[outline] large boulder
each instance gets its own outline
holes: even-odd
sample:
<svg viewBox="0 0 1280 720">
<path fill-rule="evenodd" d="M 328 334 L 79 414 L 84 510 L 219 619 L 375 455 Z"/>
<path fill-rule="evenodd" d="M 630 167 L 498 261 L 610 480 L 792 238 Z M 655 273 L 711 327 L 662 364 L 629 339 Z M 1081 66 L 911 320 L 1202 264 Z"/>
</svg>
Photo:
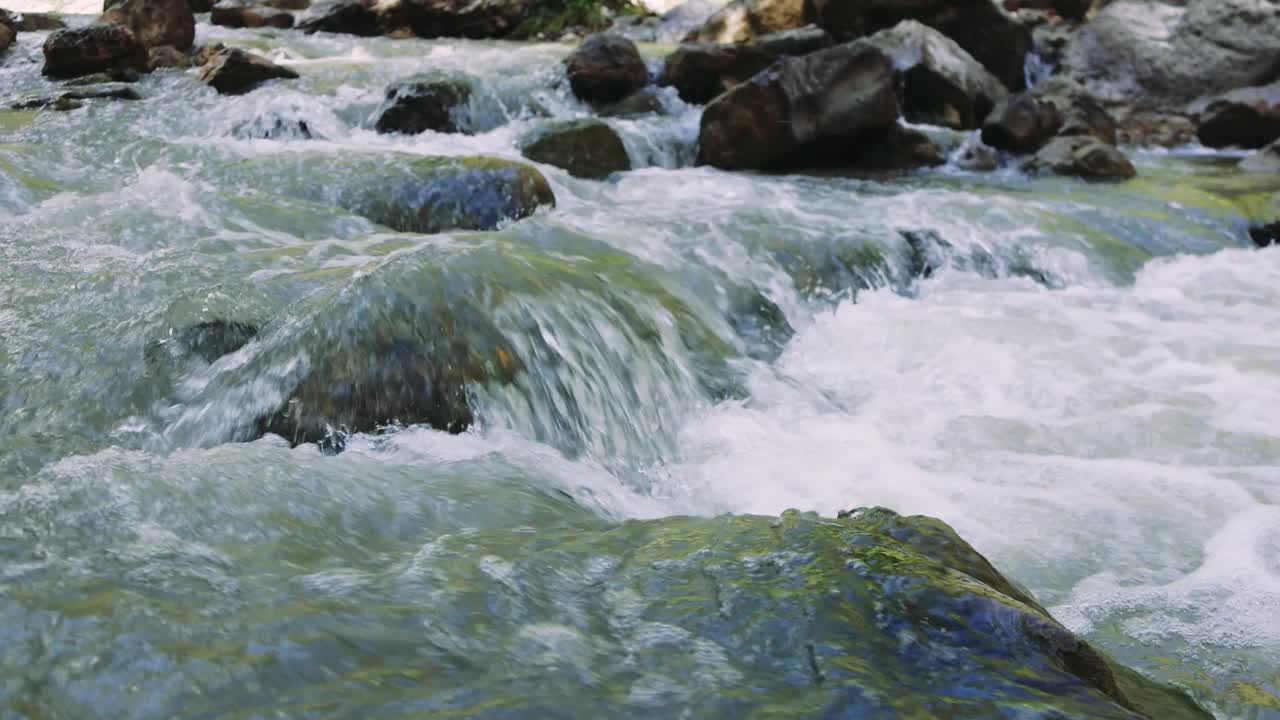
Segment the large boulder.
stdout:
<svg viewBox="0 0 1280 720">
<path fill-rule="evenodd" d="M 895 95 L 893 65 L 883 53 L 872 47 L 845 44 L 800 57 L 784 58 L 747 82 L 733 88 L 708 105 L 701 118 L 699 156 L 701 162 L 725 169 L 776 169 L 800 166 L 819 158 L 832 163 L 848 156 L 864 132 L 886 130 L 895 123 L 899 113 Z"/>
<path fill-rule="evenodd" d="M 1182 106 L 1196 98 L 1272 81 L 1278 65 L 1276 37 L 1280 36 L 1280 5 L 1267 0 L 1112 0 L 1096 14 L 1069 46 L 1062 69 L 1105 100 L 1121 100 L 1159 107 Z"/>
<path fill-rule="evenodd" d="M 631 164 L 626 148 L 618 135 L 607 123 L 592 119 L 553 122 L 536 129 L 521 140 L 521 152 L 527 159 L 561 168 L 576 177 L 595 179 L 605 178 L 614 173 L 631 170 Z"/>
<path fill-rule="evenodd" d="M 881 31 L 862 41 L 878 48 L 890 58 L 900 76 L 899 99 L 904 117 L 909 121 L 939 125 L 960 129 L 977 128 L 998 102 L 1007 96 L 1008 92 L 1002 83 L 959 45 L 936 30 L 914 20 L 907 20 L 890 29 Z"/>
<path fill-rule="evenodd" d="M 848 167 L 863 170 L 897 171 L 945 165 L 947 161 L 946 155 L 933 140 L 921 131 L 907 128 L 895 123 L 886 129 L 864 133 L 850 152 L 847 160 L 843 161 Z"/>
<path fill-rule="evenodd" d="M 1037 152 L 1027 163 L 1027 170 L 1034 172 L 1049 171 L 1055 174 L 1094 180 L 1122 180 L 1136 176 L 1136 170 L 1127 157 L 1114 146 L 1105 143 L 1091 135 L 1069 135 L 1056 137 Z"/>
<path fill-rule="evenodd" d="M 974 57 L 1009 89 L 1025 88 L 1024 66 L 1027 54 L 1032 45 L 1031 29 L 1016 20 L 990 0 L 811 0 L 811 20 L 830 32 L 839 40 L 852 40 L 893 27 L 905 20 L 915 20 L 931 27 L 953 40 Z"/>
<path fill-rule="evenodd" d="M 71 78 L 95 73 L 128 70 L 145 73 L 148 68 L 148 51 L 129 28 L 115 25 L 96 24 L 84 27 L 53 32 L 43 44 L 44 63 L 42 71 L 45 76 L 57 79 Z"/>
<path fill-rule="evenodd" d="M 533 15 L 539 4 L 536 0 L 380 0 L 374 7 L 380 26 L 387 31 L 406 30 L 419 37 L 427 38 L 444 37 L 459 37 L 475 39 L 500 38 L 508 35 Z"/>
<path fill-rule="evenodd" d="M 292 28 L 295 21 L 293 15 L 286 11 L 263 5 L 258 5 L 242 2 L 223 0 L 211 8 L 210 22 L 215 25 L 236 28 L 248 28 L 271 27 L 282 29 Z"/>
<path fill-rule="evenodd" d="M 466 106 L 471 96 L 471 86 L 467 81 L 443 76 L 421 76 L 396 82 L 387 88 L 384 102 L 378 113 L 374 128 L 380 133 L 418 134 L 427 131 L 453 133 L 461 131 L 458 115 L 460 109 Z"/>
<path fill-rule="evenodd" d="M 323 32 L 348 34 L 366 37 L 376 36 L 382 33 L 378 16 L 370 6 L 360 0 L 332 0 L 313 5 L 297 24 L 298 28 L 308 33 Z"/>
<path fill-rule="evenodd" d="M 401 232 L 434 233 L 452 230 L 493 230 L 504 223 L 529 216 L 542 206 L 555 206 L 555 197 L 544 176 L 528 164 L 487 157 L 430 157 L 396 154 L 390 155 L 293 153 L 255 160 L 236 169 L 257 187 L 273 188 L 279 193 L 336 206 Z"/>
<path fill-rule="evenodd" d="M 101 17 L 101 22 L 129 28 L 146 48 L 170 46 L 183 51 L 189 50 L 193 44 L 195 32 L 194 14 L 188 0 L 125 0 L 109 8 Z"/>
<path fill-rule="evenodd" d="M 719 10 L 708 19 L 691 39 L 697 42 L 719 44 L 744 43 L 750 42 L 763 35 L 802 27 L 809 23 L 806 0 L 734 0 Z"/>
<path fill-rule="evenodd" d="M 1026 92 L 1006 98 L 989 114 L 982 127 L 982 138 L 984 143 L 994 148 L 1020 153 L 1036 152 L 1054 137 L 1089 135 L 1108 145 L 1115 145 L 1117 141 L 1117 123 L 1097 99 L 1092 96 L 1084 87 L 1065 77 L 1055 77 Z"/>
<path fill-rule="evenodd" d="M 635 45 L 631 40 L 613 33 L 599 33 L 587 37 L 564 61 L 572 91 L 579 99 L 592 103 L 615 103 L 647 85 L 648 77 L 647 68 Z"/>
<path fill-rule="evenodd" d="M 249 92 L 265 82 L 275 79 L 295 79 L 299 77 L 295 71 L 275 64 L 260 56 L 237 48 L 224 48 L 215 54 L 212 58 L 201 70 L 199 77 L 201 81 L 211 86 L 221 94 L 241 94 Z"/>
<path fill-rule="evenodd" d="M 660 83 L 675 87 L 683 101 L 698 104 L 706 104 L 723 92 L 747 80 L 768 67 L 780 57 L 809 54 L 830 46 L 833 42 L 829 34 L 813 26 L 761 36 L 749 44 L 722 44 L 686 43 L 681 45 L 665 59 Z"/>
<path fill-rule="evenodd" d="M 1203 145 L 1218 148 L 1232 146 L 1253 149 L 1261 148 L 1280 138 L 1280 82 L 1265 86 L 1244 88 L 1201 99 L 1191 105 L 1190 114 L 1198 123 L 1197 137 Z"/>
</svg>

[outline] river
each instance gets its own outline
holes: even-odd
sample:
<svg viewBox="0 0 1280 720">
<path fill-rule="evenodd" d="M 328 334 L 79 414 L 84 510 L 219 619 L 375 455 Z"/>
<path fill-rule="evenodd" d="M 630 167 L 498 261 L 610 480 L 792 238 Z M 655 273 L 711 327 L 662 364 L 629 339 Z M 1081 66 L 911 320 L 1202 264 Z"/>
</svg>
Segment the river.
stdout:
<svg viewBox="0 0 1280 720">
<path fill-rule="evenodd" d="M 375 694 L 408 679 L 387 673 L 427 650 L 409 640 L 410 617 L 436 617 L 436 640 L 461 632 L 441 598 L 413 591 L 415 574 L 440 538 L 485 528 L 550 527 L 585 514 L 598 523 L 666 516 L 837 510 L 875 505 L 942 518 L 1070 627 L 1128 666 L 1187 689 L 1220 717 L 1277 717 L 1280 703 L 1280 248 L 1253 249 L 1248 224 L 1274 218 L 1280 178 L 1238 174 L 1230 154 L 1129 149 L 1140 177 L 1120 185 L 942 168 L 892 177 L 769 176 L 692 167 L 700 109 L 665 94 L 667 116 L 613 121 L 637 169 L 600 183 L 544 166 L 558 205 L 496 231 L 423 235 L 393 232 L 331 206 L 279 195 L 245 168 L 302 154 L 519 155 L 515 141 L 543 118 L 589 115 L 569 93 L 559 63 L 570 45 L 374 39 L 231 30 L 200 24 L 197 39 L 256 48 L 302 77 L 226 98 L 179 71 L 155 73 L 137 85 L 143 101 L 97 101 L 69 113 L 0 110 L 0 693 L 3 717 L 171 717 L 205 690 L 237 686 L 246 718 L 281 699 L 359 679 Z M 458 436 L 419 427 L 352 438 L 338 456 L 271 438 L 231 443 L 279 394 L 290 367 L 305 361 L 314 331 L 396 321 L 404 298 L 423 297 L 429 311 L 481 318 L 528 370 L 512 384 L 471 387 L 477 424 Z M 371 123 L 387 83 L 427 70 L 471 78 L 470 135 L 379 136 Z M 251 323 L 264 329 L 243 351 L 157 379 L 146 348 L 179 328 L 211 319 Z M 39 74 L 41 33 L 23 33 L 0 67 L 0 100 L 51 88 Z M 250 139 L 244 128 L 304 120 L 311 140 Z M 210 695 L 199 716 L 231 712 Z M 302 183 L 361 183 L 317 173 Z M 538 662 L 533 644 L 513 661 Z"/>
</svg>

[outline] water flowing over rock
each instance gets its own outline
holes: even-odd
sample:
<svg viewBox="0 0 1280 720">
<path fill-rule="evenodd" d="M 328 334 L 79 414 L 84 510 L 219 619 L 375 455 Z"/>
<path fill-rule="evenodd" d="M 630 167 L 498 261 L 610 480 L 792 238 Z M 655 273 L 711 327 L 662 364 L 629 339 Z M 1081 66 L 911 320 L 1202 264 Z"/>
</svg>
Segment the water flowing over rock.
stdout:
<svg viewBox="0 0 1280 720">
<path fill-rule="evenodd" d="M 1064 71 L 1104 99 L 1136 102 L 1150 106 L 1180 106 L 1198 97 L 1225 92 L 1236 88 L 1264 84 L 1274 79 L 1278 68 L 1275 37 L 1280 34 L 1280 7 L 1266 0 L 1115 0 L 1105 5 L 1072 42 L 1064 59 Z"/>
<path fill-rule="evenodd" d="M 294 24 L 294 16 L 289 12 L 267 6 L 263 6 L 240 2 L 230 2 L 224 0 L 212 6 L 210 20 L 211 24 L 234 28 L 248 28 L 271 27 L 282 29 L 292 28 Z"/>
<path fill-rule="evenodd" d="M 1025 86 L 1024 67 L 1026 56 L 1032 45 L 1031 30 L 1004 12 L 990 0 L 914 0 L 908 3 L 897 0 L 812 0 L 812 21 L 830 32 L 839 40 L 851 40 L 891 28 L 905 20 L 914 20 L 931 27 L 953 40 L 982 64 L 1009 89 L 1020 89 Z"/>
<path fill-rule="evenodd" d="M 611 103 L 619 101 L 644 87 L 648 81 L 647 68 L 634 43 L 628 39 L 613 33 L 602 33 L 588 36 L 565 61 L 567 73 L 572 91 L 579 99 L 592 103 Z"/>
<path fill-rule="evenodd" d="M 141 95 L 127 84 L 108 84 L 37 96 L 25 99 L 12 105 L 12 109 L 32 109 L 49 108 L 57 110 L 70 110 L 83 106 L 81 101 L 98 99 L 119 100 L 141 100 Z"/>
<path fill-rule="evenodd" d="M 598 106 L 595 111 L 602 117 L 615 117 L 630 118 L 652 114 L 665 114 L 665 109 L 654 88 L 643 88 L 614 103 Z"/>
<path fill-rule="evenodd" d="M 1259 173 L 1275 173 L 1280 172 L 1280 139 L 1258 150 L 1241 160 L 1239 167 L 1246 172 Z"/>
<path fill-rule="evenodd" d="M 1261 148 L 1280 138 L 1280 83 L 1264 86 L 1237 89 L 1224 94 L 1201 99 L 1191 105 L 1190 113 L 1198 123 L 1197 137 L 1205 146 L 1218 148 L 1232 146 L 1251 149 Z"/>
<path fill-rule="evenodd" d="M 148 64 L 147 49 L 128 28 L 115 25 L 98 24 L 85 27 L 54 32 L 46 40 L 43 46 L 44 61 L 43 74 L 52 78 L 71 78 L 94 73 L 121 70 L 146 71 Z"/>
<path fill-rule="evenodd" d="M 209 364 L 244 347 L 260 332 L 260 327 L 248 323 L 218 319 L 200 322 L 171 331 L 167 336 L 148 343 L 144 352 L 144 360 L 149 374 L 157 381 L 169 380 L 191 362 Z"/>
<path fill-rule="evenodd" d="M 108 8 L 101 18 L 101 22 L 129 28 L 145 48 L 170 46 L 182 51 L 192 48 L 195 32 L 194 14 L 187 0 L 124 0 Z"/>
<path fill-rule="evenodd" d="M 900 78 L 900 103 L 904 117 L 909 121 L 965 129 L 977 128 L 998 102 L 1007 96 L 1008 92 L 1002 83 L 956 43 L 939 32 L 914 20 L 907 20 L 888 30 L 881 31 L 862 41 L 878 48 L 891 59 Z"/>
<path fill-rule="evenodd" d="M 549 123 L 535 130 L 521 141 L 521 152 L 528 159 L 564 169 L 577 178 L 603 179 L 616 172 L 623 172 L 631 169 L 631 163 L 625 147 L 617 134 L 608 124 L 598 120 L 586 119 Z"/>
<path fill-rule="evenodd" d="M 276 79 L 295 79 L 299 77 L 295 71 L 275 64 L 260 56 L 237 48 L 226 48 L 217 52 L 201 70 L 200 79 L 222 94 L 242 94 L 253 90 L 265 82 Z"/>
<path fill-rule="evenodd" d="M 718 44 L 746 43 L 768 34 L 800 28 L 809 23 L 806 0 L 734 0 L 708 18 L 693 38 L 696 42 Z"/>
<path fill-rule="evenodd" d="M 378 133 L 418 134 L 429 130 L 437 132 L 452 133 L 461 131 L 458 114 L 466 105 L 471 95 L 471 85 L 465 80 L 441 76 L 424 76 L 396 82 L 387 88 L 384 102 L 378 113 L 375 127 Z"/>
<path fill-rule="evenodd" d="M 233 136 L 240 139 L 261 139 L 283 141 L 309 140 L 317 137 L 305 119 L 294 114 L 273 111 L 255 117 L 251 120 L 238 124 L 232 131 Z"/>
<path fill-rule="evenodd" d="M 403 232 L 434 233 L 450 230 L 493 230 L 505 222 L 526 218 L 542 206 L 554 207 L 555 197 L 545 178 L 535 169 L 523 163 L 487 157 L 426 157 L 400 154 L 380 155 L 352 154 L 333 156 L 317 153 L 293 153 L 251 162 L 237 169 L 255 182 L 283 194 L 334 205 L 372 221 Z M 328 178 L 324 184 L 312 181 L 318 177 Z"/>
<path fill-rule="evenodd" d="M 888 129 L 898 116 L 891 61 L 876 49 L 869 47 L 838 46 L 798 58 L 785 58 L 746 82 L 721 95 L 707 107 L 701 119 L 699 161 L 725 169 L 767 169 L 807 164 L 819 156 L 832 163 L 848 156 L 862 132 Z"/>
<path fill-rule="evenodd" d="M 323 32 L 348 34 L 367 37 L 376 36 L 382 33 L 378 16 L 370 6 L 360 0 L 329 0 L 312 5 L 308 12 L 297 24 L 298 28 L 308 33 Z"/>
</svg>

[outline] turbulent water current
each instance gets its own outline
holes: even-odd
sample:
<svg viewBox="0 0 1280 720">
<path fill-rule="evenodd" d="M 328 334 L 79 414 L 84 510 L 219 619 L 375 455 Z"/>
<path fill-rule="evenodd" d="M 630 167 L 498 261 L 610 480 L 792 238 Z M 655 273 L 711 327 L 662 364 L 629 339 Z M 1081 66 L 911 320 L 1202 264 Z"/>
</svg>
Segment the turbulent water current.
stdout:
<svg viewBox="0 0 1280 720">
<path fill-rule="evenodd" d="M 891 177 L 765 176 L 692 167 L 700 109 L 665 94 L 666 116 L 613 121 L 637 169 L 603 181 L 580 180 L 543 165 L 558 204 L 491 233 L 400 234 L 323 203 L 292 199 L 246 167 L 292 167 L 314 186 L 362 183 L 283 161 L 299 153 L 396 157 L 392 153 L 520 157 L 516 139 L 544 118 L 589 115 L 567 90 L 560 61 L 570 46 L 375 39 L 227 30 L 200 23 L 197 38 L 254 48 L 302 75 L 239 97 L 221 97 L 183 71 L 156 72 L 137 85 L 143 101 L 91 101 L 75 112 L 0 111 L 0 717 L 416 716 L 390 699 L 402 684 L 432 688 L 432 673 L 414 675 L 440 647 L 494 666 L 567 663 L 562 672 L 589 675 L 592 634 L 546 626 L 524 628 L 503 655 L 467 648 L 462 612 L 431 580 L 433 547 L 487 528 L 543 528 L 680 515 L 820 513 L 873 504 L 944 519 L 1067 625 L 1124 664 L 1185 689 L 1220 717 L 1280 717 L 1280 247 L 1254 250 L 1248 224 L 1274 218 L 1280 179 L 1239 175 L 1231 158 L 1202 152 L 1131 150 L 1140 178 L 1118 186 L 945 168 Z M 524 365 L 515 382 L 469 387 L 477 423 L 459 436 L 419 427 L 353 438 L 337 456 L 272 437 L 236 443 L 326 332 L 392 321 L 406 297 L 433 311 L 480 319 Z M 389 82 L 427 70 L 466 75 L 476 88 L 463 122 L 472 134 L 376 135 L 372 117 Z M 264 328 L 243 350 L 156 376 L 146 348 L 182 328 L 218 319 Z M 53 89 L 39 74 L 41 33 L 24 33 L 0 66 L 0 101 Z M 730 661 L 707 651 L 689 672 L 649 677 L 649 693 L 691 693 L 729 678 Z M 311 139 L 254 139 L 252 129 L 302 120 Z M 519 603 L 572 603 L 551 587 L 516 597 Z M 618 702 L 643 716 L 640 685 L 618 690 Z M 480 566 L 500 582 L 511 570 L 497 553 Z M 954 148 L 963 138 L 929 130 Z"/>
</svg>

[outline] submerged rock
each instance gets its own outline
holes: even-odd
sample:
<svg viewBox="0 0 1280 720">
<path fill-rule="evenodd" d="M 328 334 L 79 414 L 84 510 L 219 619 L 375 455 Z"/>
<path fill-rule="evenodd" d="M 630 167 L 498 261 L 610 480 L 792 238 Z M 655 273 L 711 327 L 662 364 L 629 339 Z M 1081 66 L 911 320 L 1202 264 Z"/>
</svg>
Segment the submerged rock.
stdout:
<svg viewBox="0 0 1280 720">
<path fill-rule="evenodd" d="M 130 29 L 116 25 L 97 24 L 81 28 L 56 31 L 47 38 L 43 46 L 44 64 L 42 71 L 45 76 L 52 78 L 71 78 L 101 72 L 128 70 L 146 73 L 148 61 L 147 50 Z"/>
<path fill-rule="evenodd" d="M 954 41 L 969 53 L 1009 89 L 1020 89 L 1025 86 L 1024 63 L 1032 44 L 1032 30 L 1004 12 L 991 0 L 913 0 L 909 2 L 894 0 L 811 0 L 813 22 L 831 33 L 839 41 L 857 39 L 895 26 L 905 20 L 915 20 L 936 30 Z"/>
<path fill-rule="evenodd" d="M 1136 176 L 1136 170 L 1126 156 L 1115 147 L 1088 135 L 1058 136 L 1042 148 L 1030 159 L 1027 168 L 1032 171 L 1049 170 L 1056 174 L 1087 179 L 1127 179 Z"/>
<path fill-rule="evenodd" d="M 75 109 L 82 105 L 81 101 L 95 99 L 140 100 L 141 96 L 133 88 L 123 84 L 92 86 L 53 94 L 36 96 L 19 101 L 10 106 L 14 109 L 34 109 L 49 108 L 61 111 Z"/>
<path fill-rule="evenodd" d="M 635 45 L 631 40 L 613 33 L 599 33 L 586 38 L 565 62 L 571 89 L 579 99 L 592 103 L 610 103 L 619 101 L 644 87 L 648 81 L 647 68 Z"/>
<path fill-rule="evenodd" d="M 276 192 L 336 206 L 401 232 L 433 233 L 454 230 L 493 230 L 505 222 L 530 216 L 541 206 L 555 206 L 555 197 L 544 176 L 528 164 L 488 157 L 427 157 L 404 154 L 358 154 L 287 153 L 237 166 L 237 171 L 258 187 L 274 188 Z"/>
<path fill-rule="evenodd" d="M 1241 160 L 1239 167 L 1246 172 L 1261 173 L 1275 173 L 1280 172 L 1280 141 L 1276 141 L 1265 147 L 1258 150 Z"/>
<path fill-rule="evenodd" d="M 469 698 L 505 698 L 504 711 L 548 717 L 571 693 L 576 717 L 812 718 L 1028 718 L 1210 720 L 1185 694 L 1126 670 L 1054 620 L 1031 595 L 1014 584 L 944 522 L 871 507 L 828 518 L 791 511 L 778 516 L 675 517 L 614 523 L 581 511 L 557 513 L 559 524 L 476 529 L 439 536 L 431 545 L 432 627 L 466 627 Z M 511 658 L 548 658 L 536 671 L 509 672 Z M 448 692 L 450 679 L 431 676 L 422 692 L 432 698 Z M 483 622 L 471 622 L 476 607 L 506 609 L 485 613 Z"/>
<path fill-rule="evenodd" d="M 284 141 L 295 140 L 308 140 L 316 137 L 304 118 L 277 112 L 268 112 L 236 126 L 232 131 L 233 136 L 240 139 L 263 139 Z"/>
<path fill-rule="evenodd" d="M 1192 105 L 1190 113 L 1198 122 L 1197 137 L 1204 146 L 1219 148 L 1232 146 L 1251 149 L 1261 148 L 1280 138 L 1280 82 L 1266 86 L 1243 88 L 1223 94 L 1201 99 Z"/>
<path fill-rule="evenodd" d="M 1002 83 L 959 45 L 934 29 L 913 20 L 907 20 L 888 30 L 881 31 L 862 41 L 878 48 L 892 60 L 899 77 L 899 98 L 904 117 L 911 122 L 941 125 L 958 129 L 970 129 L 978 127 L 998 102 L 1007 96 L 1008 92 Z"/>
<path fill-rule="evenodd" d="M 625 147 L 617 134 L 608 124 L 598 120 L 584 119 L 549 123 L 535 130 L 521 140 L 521 152 L 528 159 L 564 169 L 577 178 L 603 179 L 616 172 L 623 172 L 631 169 L 631 163 Z"/>
<path fill-rule="evenodd" d="M 101 18 L 101 22 L 129 28 L 145 48 L 171 46 L 183 52 L 192 48 L 195 31 L 194 15 L 188 0 L 124 0 L 118 4 L 110 5 Z"/>
<path fill-rule="evenodd" d="M 699 157 L 701 162 L 725 169 L 777 169 L 802 166 L 819 159 L 828 164 L 850 156 L 862 133 L 888 130 L 898 118 L 892 64 L 884 54 L 873 48 L 844 45 L 801 57 L 782 59 L 767 70 L 720 96 L 705 109 L 701 120 Z"/>
<path fill-rule="evenodd" d="M 209 364 L 244 347 L 260 332 L 259 326 L 241 322 L 218 319 L 196 323 L 177 330 L 171 329 L 167 337 L 149 342 L 144 351 L 144 360 L 149 372 L 155 375 L 170 374 L 185 364 L 193 361 Z"/>
<path fill-rule="evenodd" d="M 210 20 L 211 24 L 234 28 L 248 28 L 271 27 L 282 29 L 292 28 L 294 24 L 294 16 L 289 12 L 271 7 L 246 3 L 223 0 L 212 7 Z"/>
<path fill-rule="evenodd" d="M 389 133 L 418 134 L 429 130 L 446 133 L 460 132 L 458 113 L 469 101 L 472 90 L 469 82 L 455 78 L 425 76 L 396 82 L 387 88 L 385 99 L 375 124 L 377 132 L 385 134 Z"/>
<path fill-rule="evenodd" d="M 297 24 L 298 28 L 308 33 L 323 32 L 348 34 L 366 37 L 377 36 L 382 32 L 377 15 L 369 5 L 359 0 L 331 0 L 327 2 L 321 2 L 311 6 L 309 11 Z"/>
<path fill-rule="evenodd" d="M 216 53 L 201 70 L 199 78 L 222 94 L 242 94 L 250 91 L 265 82 L 275 79 L 295 79 L 299 77 L 295 71 L 275 64 L 260 56 L 237 48 L 224 48 Z"/>
</svg>

